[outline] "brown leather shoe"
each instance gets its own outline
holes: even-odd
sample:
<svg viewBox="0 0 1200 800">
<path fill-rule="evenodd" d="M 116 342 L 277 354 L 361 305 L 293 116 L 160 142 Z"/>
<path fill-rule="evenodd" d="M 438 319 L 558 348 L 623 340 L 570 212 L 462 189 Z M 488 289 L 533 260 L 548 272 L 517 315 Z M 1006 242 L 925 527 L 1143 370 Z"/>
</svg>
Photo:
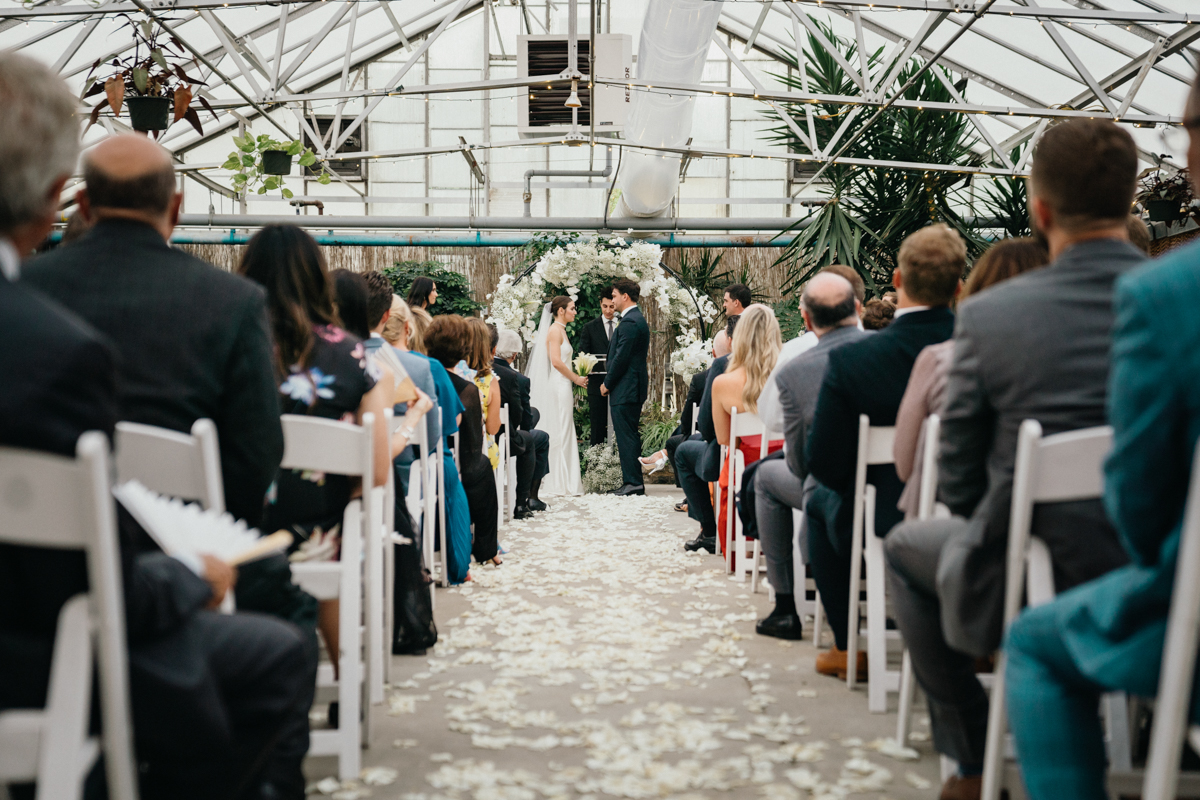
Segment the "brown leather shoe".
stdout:
<svg viewBox="0 0 1200 800">
<path fill-rule="evenodd" d="M 816 673 L 824 675 L 833 676 L 845 681 L 847 674 L 847 651 L 834 647 L 829 650 L 819 653 L 816 659 Z M 857 651 L 856 677 L 858 682 L 867 682 L 867 654 L 863 651 Z"/>
<path fill-rule="evenodd" d="M 943 786 L 940 795 L 940 800 L 981 800 L 982 776 L 978 775 L 962 777 L 956 775 L 950 777 Z"/>
</svg>

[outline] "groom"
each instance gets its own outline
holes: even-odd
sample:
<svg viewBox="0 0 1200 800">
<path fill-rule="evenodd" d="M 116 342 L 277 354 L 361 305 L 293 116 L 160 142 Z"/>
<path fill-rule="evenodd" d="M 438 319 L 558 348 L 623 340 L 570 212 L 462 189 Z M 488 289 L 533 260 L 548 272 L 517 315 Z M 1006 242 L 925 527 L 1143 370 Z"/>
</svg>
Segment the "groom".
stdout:
<svg viewBox="0 0 1200 800">
<path fill-rule="evenodd" d="M 600 393 L 608 397 L 614 432 L 622 466 L 623 486 L 611 493 L 621 496 L 645 494 L 639 458 L 642 450 L 639 429 L 641 411 L 648 392 L 648 377 L 647 362 L 650 334 L 648 325 L 636 304 L 640 295 L 640 286 L 632 280 L 622 279 L 613 283 L 613 299 L 620 321 L 609 345 L 607 360 L 607 373 Z"/>
</svg>

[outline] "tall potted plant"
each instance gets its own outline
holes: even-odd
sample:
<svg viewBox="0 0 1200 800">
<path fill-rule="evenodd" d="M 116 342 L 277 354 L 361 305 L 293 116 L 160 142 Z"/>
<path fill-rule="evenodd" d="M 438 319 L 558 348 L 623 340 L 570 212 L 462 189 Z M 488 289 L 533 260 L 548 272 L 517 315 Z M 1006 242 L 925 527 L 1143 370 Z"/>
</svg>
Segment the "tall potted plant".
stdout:
<svg viewBox="0 0 1200 800">
<path fill-rule="evenodd" d="M 215 112 L 204 98 L 195 94 L 192 87 L 206 85 L 186 73 L 180 61 L 185 58 L 184 48 L 176 39 L 148 19 L 138 20 L 123 14 L 135 45 L 132 54 L 114 59 L 108 64 L 117 71 L 103 79 L 95 73 L 101 68 L 102 60 L 98 59 L 93 65 L 86 80 L 83 99 L 104 93 L 104 98 L 92 108 L 89 125 L 94 124 L 105 107 L 111 108 L 115 117 L 119 116 L 123 107 L 127 109 L 131 127 L 138 131 L 158 133 L 181 119 L 186 119 L 199 133 L 203 133 L 199 115 L 192 105 L 194 98 L 216 118 Z"/>
</svg>

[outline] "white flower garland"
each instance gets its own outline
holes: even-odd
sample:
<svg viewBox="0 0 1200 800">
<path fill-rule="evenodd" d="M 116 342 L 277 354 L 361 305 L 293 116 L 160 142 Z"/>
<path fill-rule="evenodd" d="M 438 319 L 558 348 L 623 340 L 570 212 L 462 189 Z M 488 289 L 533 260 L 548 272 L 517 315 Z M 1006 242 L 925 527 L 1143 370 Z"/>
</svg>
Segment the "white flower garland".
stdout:
<svg viewBox="0 0 1200 800">
<path fill-rule="evenodd" d="M 710 366 L 713 360 L 713 340 L 699 340 L 693 329 L 689 329 L 675 339 L 680 346 L 671 354 L 670 363 L 671 371 L 687 380 L 692 376 L 702 372 Z"/>
<path fill-rule="evenodd" d="M 628 244 L 621 238 L 603 240 L 594 237 L 590 240 L 555 248 L 542 257 L 530 274 L 518 284 L 511 273 L 502 276 L 495 292 L 489 295 L 489 320 L 521 334 L 526 343 L 533 342 L 547 284 L 564 286 L 569 296 L 576 300 L 585 277 L 602 280 L 625 278 L 639 283 L 642 298 L 652 298 L 670 323 L 684 330 L 689 342 L 696 340 L 694 325 L 698 317 L 709 323 L 717 317 L 717 309 L 707 297 L 700 297 L 700 315 L 688 291 L 659 267 L 661 256 L 661 246 L 638 241 Z"/>
</svg>

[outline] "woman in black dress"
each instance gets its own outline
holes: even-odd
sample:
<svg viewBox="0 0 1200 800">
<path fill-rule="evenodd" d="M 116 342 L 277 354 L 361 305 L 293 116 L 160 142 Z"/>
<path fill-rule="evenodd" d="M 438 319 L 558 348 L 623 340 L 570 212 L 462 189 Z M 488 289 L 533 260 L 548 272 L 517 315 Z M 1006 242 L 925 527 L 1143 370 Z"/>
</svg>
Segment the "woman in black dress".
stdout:
<svg viewBox="0 0 1200 800">
<path fill-rule="evenodd" d="M 501 564 L 497 539 L 498 505 L 495 482 L 490 461 L 483 451 L 484 433 L 484 419 L 480 391 L 474 382 L 463 377 L 454 370 L 457 364 L 467 358 L 473 339 L 467 320 L 458 315 L 442 315 L 434 317 L 425 333 L 425 343 L 429 355 L 446 367 L 453 385 L 465 408 L 459 426 L 459 469 L 467 496 L 473 530 L 472 554 L 478 563 L 489 561 L 497 565 Z"/>
</svg>

